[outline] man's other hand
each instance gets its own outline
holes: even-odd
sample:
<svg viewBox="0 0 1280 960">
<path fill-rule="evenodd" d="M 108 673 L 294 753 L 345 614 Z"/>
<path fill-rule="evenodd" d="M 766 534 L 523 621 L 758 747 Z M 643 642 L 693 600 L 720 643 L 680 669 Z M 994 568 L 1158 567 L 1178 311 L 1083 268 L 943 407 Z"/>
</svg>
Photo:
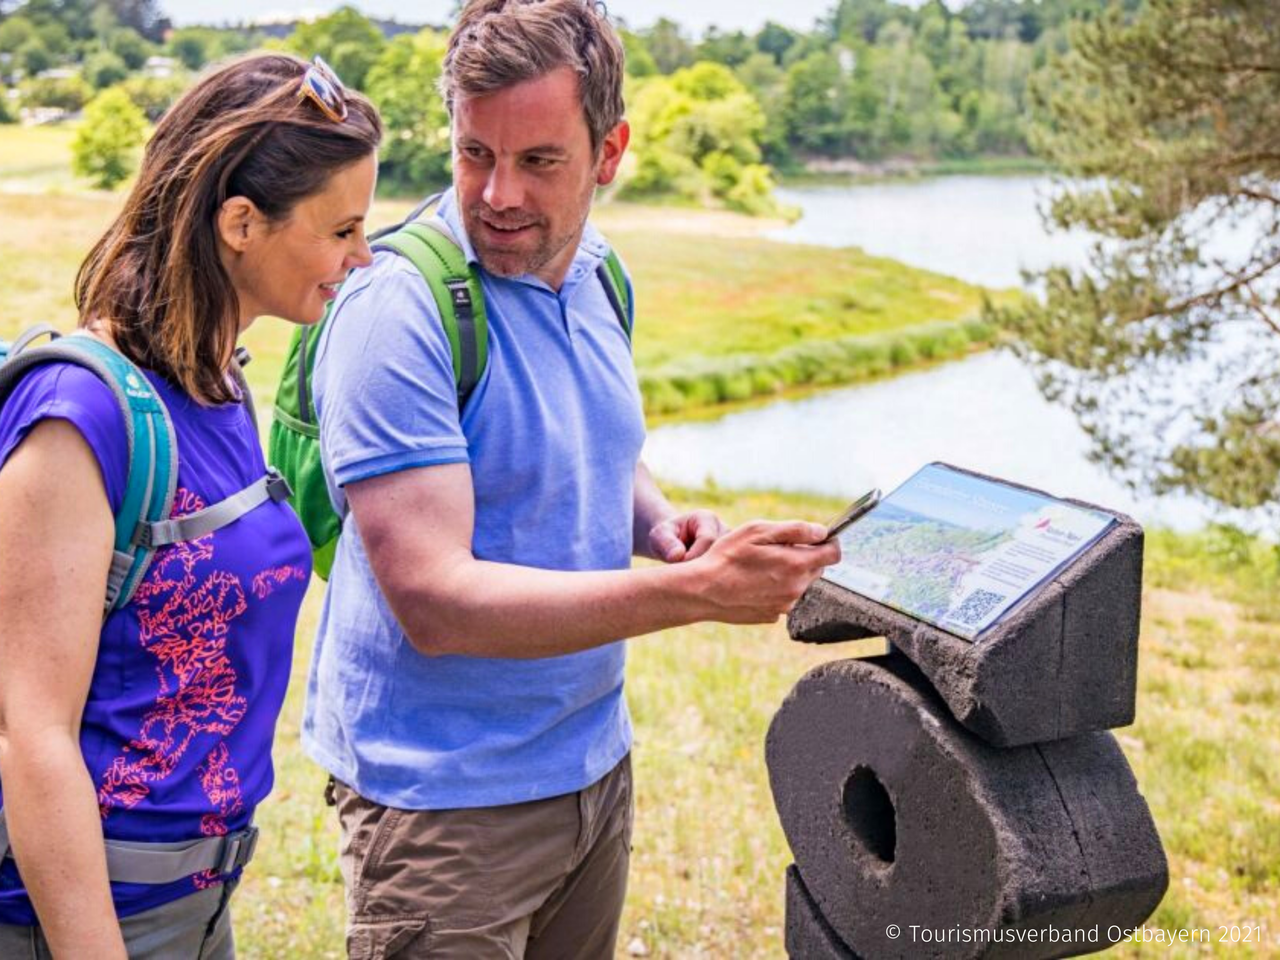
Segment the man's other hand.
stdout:
<svg viewBox="0 0 1280 960">
<path fill-rule="evenodd" d="M 649 544 L 652 555 L 666 563 L 675 563 L 694 560 L 704 555 L 718 539 L 728 531 L 728 527 L 712 511 L 701 509 L 668 519 L 654 526 L 649 532 Z"/>
<path fill-rule="evenodd" d="M 712 604 L 715 611 L 709 619 L 732 623 L 770 623 L 789 611 L 825 567 L 840 562 L 840 547 L 837 541 L 828 541 L 825 526 L 801 521 L 777 522 L 753 521 L 724 534 L 707 551 L 700 563 L 707 573 L 702 596 Z"/>
</svg>

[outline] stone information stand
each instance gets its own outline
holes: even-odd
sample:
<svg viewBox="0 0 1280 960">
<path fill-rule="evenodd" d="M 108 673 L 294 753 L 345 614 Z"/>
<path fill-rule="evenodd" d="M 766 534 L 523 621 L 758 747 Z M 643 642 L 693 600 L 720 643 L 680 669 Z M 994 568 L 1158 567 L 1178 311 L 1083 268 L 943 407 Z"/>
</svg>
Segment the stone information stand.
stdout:
<svg viewBox="0 0 1280 960">
<path fill-rule="evenodd" d="M 774 802 L 796 863 L 788 869 L 786 947 L 792 958 L 987 957 L 1059 957 L 1102 950 L 1151 915 L 1168 885 L 1167 864 L 1154 823 L 1127 762 L 1107 728 L 1132 722 L 1135 696 L 1142 543 L 1142 528 L 1125 518 L 990 631 L 971 643 L 825 581 L 818 581 L 797 606 L 788 623 L 794 640 L 818 643 L 885 635 L 892 645 L 889 656 L 838 661 L 817 667 L 800 680 L 775 715 L 765 743 Z"/>
</svg>

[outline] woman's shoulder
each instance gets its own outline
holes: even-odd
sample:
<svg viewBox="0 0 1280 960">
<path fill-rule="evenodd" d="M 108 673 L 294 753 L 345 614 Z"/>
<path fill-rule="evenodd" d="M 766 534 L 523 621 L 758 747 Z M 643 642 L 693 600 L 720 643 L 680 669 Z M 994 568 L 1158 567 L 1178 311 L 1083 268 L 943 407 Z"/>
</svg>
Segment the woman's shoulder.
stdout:
<svg viewBox="0 0 1280 960">
<path fill-rule="evenodd" d="M 84 419 L 92 421 L 125 438 L 124 418 L 114 392 L 95 372 L 73 362 L 55 361 L 33 367 L 22 377 L 0 407 L 0 422 L 30 418 L 42 419 L 49 416 L 64 416 L 78 421 Z"/>
<path fill-rule="evenodd" d="M 123 414 L 113 390 L 92 371 L 72 362 L 54 361 L 31 368 L 19 381 L 0 406 L 0 467 L 39 422 L 48 419 L 60 419 L 70 422 L 81 434 L 99 462 L 112 509 L 118 508 L 127 480 L 128 458 L 128 436 Z"/>
</svg>

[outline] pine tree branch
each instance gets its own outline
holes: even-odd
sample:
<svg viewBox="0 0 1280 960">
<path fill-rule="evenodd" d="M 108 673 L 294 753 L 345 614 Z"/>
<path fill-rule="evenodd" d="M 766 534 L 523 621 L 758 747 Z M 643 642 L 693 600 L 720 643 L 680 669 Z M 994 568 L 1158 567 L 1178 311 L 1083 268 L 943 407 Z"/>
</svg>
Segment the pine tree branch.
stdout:
<svg viewBox="0 0 1280 960">
<path fill-rule="evenodd" d="M 1250 272 L 1237 272 L 1232 270 L 1223 262 L 1215 261 L 1215 266 L 1232 279 L 1230 283 L 1190 297 L 1164 305 L 1162 309 L 1149 312 L 1134 319 L 1145 320 L 1155 316 L 1180 314 L 1194 308 L 1214 305 L 1225 297 L 1246 288 L 1252 293 L 1250 285 L 1280 265 L 1280 255 L 1273 259 L 1262 264 Z M 1280 325 L 1273 328 L 1280 335 Z"/>
<path fill-rule="evenodd" d="M 1202 61 L 1184 59 L 1180 62 L 1184 66 L 1192 69 L 1225 74 L 1267 74 L 1280 73 L 1280 65 L 1261 63 L 1245 63 Z"/>
<path fill-rule="evenodd" d="M 1272 151 L 1258 151 L 1250 153 L 1244 153 L 1229 155 L 1223 159 L 1223 167 L 1252 167 L 1260 163 L 1280 163 L 1280 152 Z"/>
<path fill-rule="evenodd" d="M 1280 207 L 1280 197 L 1266 191 L 1240 187 L 1237 192 L 1240 196 L 1261 202 L 1266 202 Z"/>
<path fill-rule="evenodd" d="M 1245 282 L 1242 286 L 1248 295 L 1246 299 L 1247 305 L 1251 307 L 1266 326 L 1270 328 L 1273 333 L 1280 335 L 1280 322 L 1258 294 L 1250 282 Z"/>
</svg>

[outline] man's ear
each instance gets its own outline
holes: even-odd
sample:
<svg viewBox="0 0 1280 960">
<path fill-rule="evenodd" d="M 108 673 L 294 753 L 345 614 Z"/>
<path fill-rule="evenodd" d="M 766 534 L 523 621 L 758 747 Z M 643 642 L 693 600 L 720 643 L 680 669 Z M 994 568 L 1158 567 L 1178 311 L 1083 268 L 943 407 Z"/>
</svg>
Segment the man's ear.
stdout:
<svg viewBox="0 0 1280 960">
<path fill-rule="evenodd" d="M 251 200 L 242 196 L 227 198 L 219 210 L 217 218 L 217 229 L 220 238 L 225 245 L 235 252 L 243 253 L 250 243 L 252 229 L 261 217 L 257 207 Z"/>
<path fill-rule="evenodd" d="M 619 165 L 629 143 L 630 133 L 629 123 L 623 119 L 610 131 L 606 135 L 601 146 L 601 161 L 597 176 L 597 184 L 603 186 L 612 182 L 616 175 Z"/>
</svg>

